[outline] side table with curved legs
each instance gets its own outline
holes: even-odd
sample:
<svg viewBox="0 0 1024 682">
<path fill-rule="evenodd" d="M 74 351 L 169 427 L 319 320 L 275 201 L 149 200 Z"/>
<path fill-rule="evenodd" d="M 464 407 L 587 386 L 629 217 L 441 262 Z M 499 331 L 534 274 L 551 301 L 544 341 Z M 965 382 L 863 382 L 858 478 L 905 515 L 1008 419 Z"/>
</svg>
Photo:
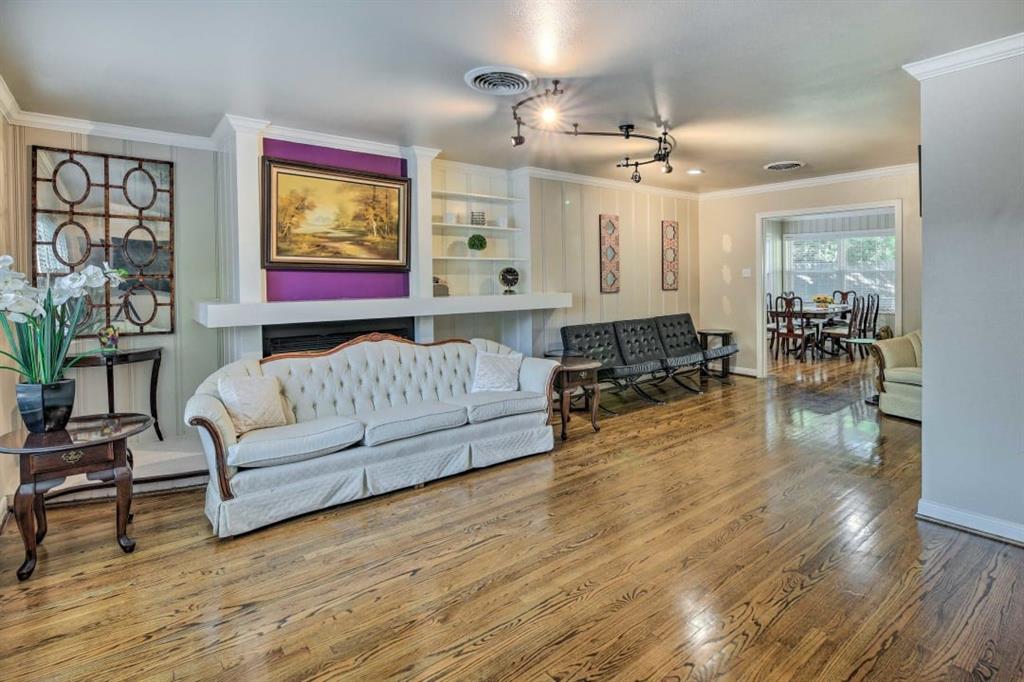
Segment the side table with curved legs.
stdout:
<svg viewBox="0 0 1024 682">
<path fill-rule="evenodd" d="M 116 487 L 116 540 L 125 553 L 133 552 L 137 543 L 127 535 L 127 525 L 130 520 L 133 477 L 128 459 L 127 438 L 142 432 L 151 427 L 154 419 L 146 414 L 114 414 L 73 417 L 65 430 L 46 433 L 28 433 L 23 426 L 0 437 L 0 452 L 18 456 L 20 461 L 20 484 L 15 496 L 15 516 L 25 548 L 25 558 L 17 573 L 18 580 L 26 580 L 35 570 L 37 559 L 37 545 L 42 543 L 47 533 L 47 525 L 44 493 L 62 483 L 68 475 L 85 474 L 90 480 L 113 481 Z"/>
</svg>

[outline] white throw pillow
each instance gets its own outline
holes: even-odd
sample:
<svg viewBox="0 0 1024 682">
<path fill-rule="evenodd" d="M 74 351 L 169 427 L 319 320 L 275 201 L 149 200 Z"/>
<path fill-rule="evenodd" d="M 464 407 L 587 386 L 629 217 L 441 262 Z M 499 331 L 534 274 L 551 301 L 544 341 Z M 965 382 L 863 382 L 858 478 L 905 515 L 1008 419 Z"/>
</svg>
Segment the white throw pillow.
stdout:
<svg viewBox="0 0 1024 682">
<path fill-rule="evenodd" d="M 472 392 L 493 391 L 517 391 L 519 387 L 519 373 L 524 356 L 520 353 L 502 354 L 479 351 L 476 357 L 476 365 Z"/>
<path fill-rule="evenodd" d="M 285 425 L 289 422 L 285 413 L 285 408 L 278 379 L 272 376 L 251 376 L 249 377 L 221 377 L 218 381 L 218 391 L 222 400 L 235 427 L 236 434 L 241 435 L 253 430 Z"/>
</svg>

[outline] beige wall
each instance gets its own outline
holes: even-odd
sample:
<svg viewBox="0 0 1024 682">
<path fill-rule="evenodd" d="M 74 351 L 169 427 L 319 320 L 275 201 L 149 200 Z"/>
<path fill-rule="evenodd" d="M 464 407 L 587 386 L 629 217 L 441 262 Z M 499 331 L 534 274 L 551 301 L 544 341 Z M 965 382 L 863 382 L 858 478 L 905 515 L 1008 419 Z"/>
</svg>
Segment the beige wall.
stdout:
<svg viewBox="0 0 1024 682">
<path fill-rule="evenodd" d="M 13 126 L 2 123 L 0 157 L 0 253 L 17 252 L 16 270 L 29 271 L 28 252 L 30 213 L 28 175 L 32 144 L 92 151 L 127 154 L 175 162 L 175 202 L 176 330 L 175 334 L 122 338 L 124 347 L 161 347 L 163 352 L 158 407 L 163 435 L 170 439 L 190 431 L 182 422 L 182 407 L 200 381 L 220 365 L 217 332 L 203 328 L 191 319 L 196 300 L 218 298 L 216 241 L 215 154 L 210 152 Z M 116 407 L 120 410 L 148 411 L 149 363 L 121 367 L 116 370 Z M 101 369 L 73 370 L 76 385 L 76 414 L 106 411 L 105 379 Z M 6 430 L 17 416 L 12 377 L 0 378 L 0 429 Z M 0 494 L 11 494 L 16 486 L 16 475 L 4 468 L 0 469 Z M 156 440 L 151 430 L 139 438 L 140 442 Z M 90 339 L 83 347 L 95 349 L 96 343 Z M 3 458 L 3 465 L 14 458 Z"/>
<path fill-rule="evenodd" d="M 648 191 L 640 187 L 621 189 L 532 177 L 530 185 L 532 283 L 535 291 L 566 291 L 572 293 L 572 308 L 534 314 L 534 354 L 540 355 L 547 350 L 561 347 L 559 328 L 567 324 L 624 319 L 677 312 L 697 312 L 699 298 L 696 262 L 697 246 L 697 201 Z M 600 293 L 599 218 L 601 213 L 616 214 L 620 217 L 621 285 L 619 294 Z M 661 220 L 678 220 L 680 233 L 679 291 L 661 291 Z"/>
<path fill-rule="evenodd" d="M 13 229 L 18 224 L 17 218 L 27 201 L 27 196 L 17 192 L 16 178 L 17 168 L 26 168 L 24 152 L 18 145 L 18 128 L 8 124 L 4 118 L 0 116 L 0 253 L 15 256 L 15 269 L 22 270 L 27 260 L 29 249 L 27 230 Z M 19 418 L 13 390 L 18 376 L 12 372 L 0 371 L 0 433 L 6 433 Z M 14 492 L 18 480 L 18 465 L 16 457 L 0 456 L 0 504 L 4 495 Z M 0 334 L 0 349 L 7 350 L 7 344 Z"/>
<path fill-rule="evenodd" d="M 756 237 L 755 214 L 762 212 L 809 209 L 901 199 L 903 203 L 902 280 L 901 298 L 904 330 L 909 331 L 921 326 L 921 220 L 919 216 L 918 182 L 916 171 L 906 174 L 730 197 L 706 198 L 700 202 L 699 231 L 700 299 L 701 325 L 734 329 L 741 349 L 736 365 L 742 368 L 756 369 L 756 338 L 761 326 L 757 317 L 756 270 Z M 744 278 L 741 273 L 748 267 L 752 277 Z"/>
</svg>

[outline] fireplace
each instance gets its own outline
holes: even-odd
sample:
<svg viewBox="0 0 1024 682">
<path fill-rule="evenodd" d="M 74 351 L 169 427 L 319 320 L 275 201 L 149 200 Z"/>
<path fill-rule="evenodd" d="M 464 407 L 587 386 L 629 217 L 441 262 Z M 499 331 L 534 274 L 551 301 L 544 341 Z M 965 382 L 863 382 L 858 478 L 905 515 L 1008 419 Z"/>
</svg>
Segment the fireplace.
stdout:
<svg viewBox="0 0 1024 682">
<path fill-rule="evenodd" d="M 314 351 L 327 350 L 359 336 L 374 332 L 383 332 L 414 340 L 414 318 L 410 317 L 324 322 L 275 325 L 262 326 L 263 356 L 289 352 Z"/>
</svg>

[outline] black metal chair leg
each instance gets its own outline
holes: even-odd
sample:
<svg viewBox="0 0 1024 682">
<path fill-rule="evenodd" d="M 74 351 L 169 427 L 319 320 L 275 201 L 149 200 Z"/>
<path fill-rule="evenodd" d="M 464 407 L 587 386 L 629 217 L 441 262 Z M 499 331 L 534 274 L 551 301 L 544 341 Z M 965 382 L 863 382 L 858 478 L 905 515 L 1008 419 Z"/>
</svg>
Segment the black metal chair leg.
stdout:
<svg viewBox="0 0 1024 682">
<path fill-rule="evenodd" d="M 631 383 L 630 386 L 642 399 L 653 404 L 664 405 L 666 402 L 658 400 L 648 394 L 640 387 L 638 383 Z"/>
<path fill-rule="evenodd" d="M 670 376 L 674 382 L 678 385 L 683 388 L 699 395 L 703 394 L 703 390 L 699 384 L 699 382 L 696 388 L 685 383 L 681 379 L 675 375 Z"/>
</svg>

